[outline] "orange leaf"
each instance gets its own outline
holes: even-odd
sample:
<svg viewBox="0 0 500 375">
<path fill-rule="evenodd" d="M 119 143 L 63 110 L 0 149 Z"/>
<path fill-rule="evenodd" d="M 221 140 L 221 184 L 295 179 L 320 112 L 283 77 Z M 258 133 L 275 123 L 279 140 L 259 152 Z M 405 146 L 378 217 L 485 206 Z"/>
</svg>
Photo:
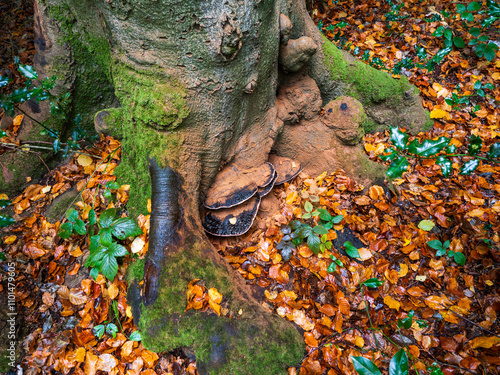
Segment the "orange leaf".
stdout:
<svg viewBox="0 0 500 375">
<path fill-rule="evenodd" d="M 485 348 L 491 348 L 491 347 L 500 343 L 500 338 L 495 336 L 490 337 L 482 336 L 481 337 L 477 337 L 474 339 L 470 341 L 470 344 L 473 349 L 480 347 Z"/>
<path fill-rule="evenodd" d="M 305 332 L 304 335 L 304 339 L 306 344 L 311 347 L 318 347 L 318 342 L 316 338 L 314 338 L 313 334 L 310 332 Z"/>
<path fill-rule="evenodd" d="M 388 295 L 384 297 L 384 302 L 388 307 L 392 309 L 396 309 L 398 312 L 401 305 L 399 301 L 394 300 L 391 296 Z"/>
</svg>

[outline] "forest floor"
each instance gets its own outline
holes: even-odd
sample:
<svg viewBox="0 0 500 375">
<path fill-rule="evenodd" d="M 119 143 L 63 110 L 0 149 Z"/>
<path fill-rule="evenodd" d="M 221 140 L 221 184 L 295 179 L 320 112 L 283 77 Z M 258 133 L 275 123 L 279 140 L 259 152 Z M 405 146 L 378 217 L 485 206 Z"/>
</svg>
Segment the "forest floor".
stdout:
<svg viewBox="0 0 500 375">
<path fill-rule="evenodd" d="M 423 103 L 435 121 L 432 131 L 407 136 L 403 129 L 365 135 L 364 150 L 372 160 L 388 165 L 394 177 L 390 183 L 363 188 L 342 171 L 318 176 L 300 176 L 274 192 L 282 207 L 257 228 L 238 239 L 212 240 L 222 256 L 249 282 L 263 287 L 263 305 L 301 327 L 308 350 L 301 364 L 288 369 L 289 374 L 356 374 L 352 358 L 362 356 L 374 362 L 383 373 L 388 373 L 391 360 L 405 375 L 404 358 L 410 358 L 409 372 L 440 374 L 500 374 L 500 236 L 500 90 L 500 53 L 485 40 L 498 43 L 500 8 L 492 2 L 482 4 L 465 1 L 464 9 L 452 1 L 348 1 L 315 2 L 312 19 L 329 39 L 365 62 L 397 77 L 405 76 L 419 88 Z M 178 352 L 154 353 L 145 349 L 134 334 L 136 330 L 126 298 L 127 287 L 124 277 L 128 262 L 147 253 L 149 216 L 138 217 L 143 234 L 134 239 L 120 242 L 130 251 L 122 260 L 113 283 L 100 275 L 93 280 L 84 264 L 90 250 L 85 235 L 75 235 L 63 240 L 57 233 L 67 218 L 47 214 L 56 203 L 78 209 L 84 222 L 93 206 L 98 214 L 111 207 L 124 208 L 130 186 L 104 185 L 115 180 L 112 172 L 120 160 L 119 141 L 105 136 L 92 147 L 76 155 L 16 197 L 8 197 L 16 224 L 0 229 L 0 319 L 0 342 L 8 342 L 9 295 L 16 296 L 16 362 L 27 374 L 50 373 L 77 374 L 197 374 L 195 363 Z M 0 75 L 13 77 L 14 85 L 22 80 L 13 62 L 16 55 L 21 63 L 31 65 L 34 51 L 31 4 L 25 1 L 0 2 L 4 23 L 0 30 Z M 224 314 L 218 294 L 192 282 L 188 307 Z M 3 344 L 0 355 L 0 373 L 15 374 L 16 368 L 9 369 L 8 348 Z M 318 237 L 287 239 L 298 227 L 316 229 Z M 22 123 L 22 116 L 3 126 L 13 135 Z M 376 374 L 376 368 L 368 366 L 361 374 Z M 473 39 L 484 48 L 467 46 Z"/>
</svg>

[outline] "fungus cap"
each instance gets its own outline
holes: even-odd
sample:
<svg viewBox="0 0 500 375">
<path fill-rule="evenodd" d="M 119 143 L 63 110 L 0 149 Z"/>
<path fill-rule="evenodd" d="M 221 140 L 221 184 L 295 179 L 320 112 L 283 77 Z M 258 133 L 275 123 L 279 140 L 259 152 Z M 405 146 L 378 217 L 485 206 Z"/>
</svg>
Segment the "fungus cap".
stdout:
<svg viewBox="0 0 500 375">
<path fill-rule="evenodd" d="M 275 168 L 278 175 L 274 185 L 279 185 L 291 180 L 297 176 L 301 172 L 302 168 L 300 164 L 296 162 L 289 158 L 275 155 L 274 153 L 269 156 L 269 162 L 272 163 Z"/>
</svg>

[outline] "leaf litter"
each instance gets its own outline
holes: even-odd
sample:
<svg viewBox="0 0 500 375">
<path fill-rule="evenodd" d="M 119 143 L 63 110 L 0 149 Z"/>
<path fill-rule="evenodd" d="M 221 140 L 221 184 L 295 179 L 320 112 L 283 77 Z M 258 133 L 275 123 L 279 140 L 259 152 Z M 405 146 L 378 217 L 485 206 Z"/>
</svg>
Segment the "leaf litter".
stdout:
<svg viewBox="0 0 500 375">
<path fill-rule="evenodd" d="M 307 351 L 302 363 L 288 370 L 290 374 L 355 374 L 352 357 L 361 356 L 371 360 L 381 369 L 387 369 L 394 354 L 405 348 L 419 372 L 435 362 L 444 373 L 499 373 L 500 363 L 499 321 L 500 299 L 498 292 L 500 252 L 500 170 L 498 164 L 481 162 L 472 175 L 460 174 L 458 160 L 453 160 L 451 176 L 444 178 L 435 159 L 410 160 L 409 170 L 390 184 L 383 183 L 364 189 L 341 171 L 315 178 L 303 175 L 274 192 L 280 201 L 280 210 L 266 221 L 265 226 L 237 239 L 213 239 L 221 254 L 248 282 L 264 288 L 264 304 L 271 310 L 298 325 L 303 333 Z M 23 343 L 25 354 L 23 365 L 29 374 L 53 372 L 92 374 L 99 372 L 141 374 L 197 374 L 195 363 L 177 352 L 154 354 L 130 339 L 136 330 L 126 298 L 126 283 L 123 278 L 128 256 L 112 284 L 99 275 L 95 281 L 81 265 L 89 251 L 84 236 L 65 241 L 57 237 L 62 218 L 51 223 L 42 213 L 46 205 L 74 187 L 83 194 L 75 202 L 85 220 L 93 203 L 101 210 L 114 206 L 120 209 L 127 202 L 129 186 L 123 186 L 116 190 L 118 200 L 112 204 L 103 195 L 102 185 L 115 179 L 111 172 L 119 161 L 119 154 L 104 167 L 97 165 L 120 145 L 116 140 L 106 137 L 85 156 L 75 156 L 70 163 L 55 170 L 43 181 L 29 186 L 11 205 L 18 224 L 3 230 L 2 252 L 17 263 L 16 298 L 30 332 Z M 500 77 L 498 59 L 488 62 L 453 51 L 431 72 L 417 67 L 401 70 L 421 91 L 422 101 L 436 123 L 430 132 L 409 136 L 422 141 L 447 135 L 460 151 L 466 149 L 467 141 L 473 136 L 482 137 L 484 150 L 498 139 L 498 90 L 490 90 L 490 101 L 476 94 L 472 99 L 480 108 L 473 112 L 470 107 L 458 109 L 444 101 L 453 94 L 473 95 L 477 81 L 495 84 Z M 403 16 L 387 27 L 388 1 L 316 3 L 315 20 L 326 27 L 343 21 L 349 24 L 341 33 L 351 43 L 350 50 L 367 50 L 371 64 L 376 56 L 391 70 L 404 57 L 419 52 L 413 47 L 421 43 L 431 55 L 439 52 L 441 42 L 431 35 L 443 20 L 425 21 L 444 10 L 453 11 L 451 2 L 441 2 L 437 9 L 429 2 L 406 1 L 398 13 Z M 278 245 L 286 235 L 283 230 L 295 219 L 318 225 L 318 217 L 313 215 L 309 205 L 343 219 L 327 230 L 326 239 L 334 245 L 316 253 L 305 242 L 291 249 L 287 262 Z M 188 289 L 186 307 L 224 315 L 224 297 L 201 281 L 192 280 Z M 389 145 L 389 131 L 365 135 L 365 151 L 374 160 L 378 160 Z M 130 251 L 142 257 L 147 250 L 148 217 L 139 217 L 144 234 L 124 244 Z M 92 329 L 112 321 L 123 327 L 115 336 L 106 333 L 98 340 Z M 358 239 L 358 258 L 350 258 L 339 238 Z M 326 30 L 326 36 L 339 43 L 332 31 Z"/>
</svg>

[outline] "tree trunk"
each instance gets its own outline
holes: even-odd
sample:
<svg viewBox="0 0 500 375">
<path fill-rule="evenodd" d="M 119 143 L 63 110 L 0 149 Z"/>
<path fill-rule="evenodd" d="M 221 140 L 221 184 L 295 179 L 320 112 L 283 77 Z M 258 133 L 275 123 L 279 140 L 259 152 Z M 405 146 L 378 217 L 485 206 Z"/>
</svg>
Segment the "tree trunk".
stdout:
<svg viewBox="0 0 500 375">
<path fill-rule="evenodd" d="M 381 174 L 365 157 L 359 142 L 364 132 L 390 125 L 405 125 L 414 130 L 422 129 L 427 120 L 415 90 L 405 79 L 396 80 L 357 61 L 338 49 L 321 36 L 306 12 L 302 1 L 269 0 L 182 2 L 167 0 L 38 0 L 38 15 L 52 32 L 48 37 L 53 46 L 66 46 L 58 50 L 43 51 L 45 70 L 58 72 L 60 78 L 74 77 L 76 72 L 62 68 L 58 55 L 67 54 L 80 67 L 73 80 L 80 82 L 79 90 L 97 94 L 112 87 L 120 105 L 99 111 L 95 118 L 97 129 L 120 138 L 123 146 L 122 162 L 116 172 L 121 182 L 132 184 L 129 209 L 133 214 L 146 213 L 147 199 L 152 196 L 151 228 L 147 259 L 135 263 L 130 272 L 130 302 L 146 347 L 157 352 L 182 347 L 193 350 L 201 374 L 286 374 L 286 366 L 298 366 L 305 351 L 301 335 L 292 324 L 265 310 L 241 277 L 228 266 L 209 243 L 201 225 L 200 205 L 220 169 L 228 165 L 244 169 L 266 163 L 271 152 L 292 158 L 313 174 L 342 167 L 363 181 L 368 182 Z M 224 317 L 185 309 L 187 284 L 194 279 L 201 279 L 207 288 L 217 288 L 226 298 L 229 313 Z M 100 81 L 92 80 L 93 67 L 96 73 L 104 72 Z M 74 96 L 74 106 L 87 96 Z"/>
</svg>

